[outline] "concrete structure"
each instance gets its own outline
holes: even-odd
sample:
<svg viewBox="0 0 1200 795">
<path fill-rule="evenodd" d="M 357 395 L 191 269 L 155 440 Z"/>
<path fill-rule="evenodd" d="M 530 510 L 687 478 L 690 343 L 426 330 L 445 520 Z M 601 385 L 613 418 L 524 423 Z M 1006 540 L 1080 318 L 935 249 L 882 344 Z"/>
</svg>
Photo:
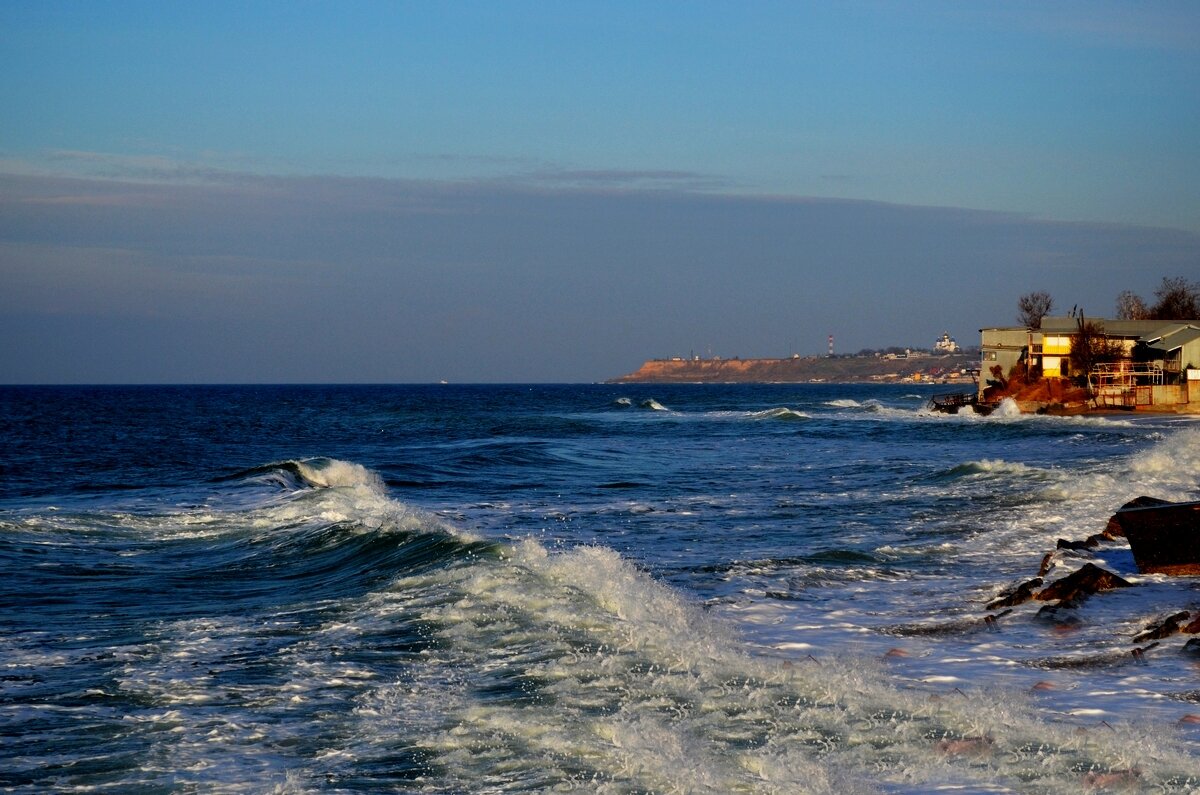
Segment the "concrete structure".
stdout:
<svg viewBox="0 0 1200 795">
<path fill-rule="evenodd" d="M 1021 327 L 994 327 L 981 329 L 981 372 L 984 380 L 981 384 L 981 392 L 994 367 L 999 367 L 1002 376 L 1007 377 L 1014 367 L 1028 355 L 1028 351 L 1037 346 L 1039 350 L 1042 342 L 1040 332 Z"/>
</svg>

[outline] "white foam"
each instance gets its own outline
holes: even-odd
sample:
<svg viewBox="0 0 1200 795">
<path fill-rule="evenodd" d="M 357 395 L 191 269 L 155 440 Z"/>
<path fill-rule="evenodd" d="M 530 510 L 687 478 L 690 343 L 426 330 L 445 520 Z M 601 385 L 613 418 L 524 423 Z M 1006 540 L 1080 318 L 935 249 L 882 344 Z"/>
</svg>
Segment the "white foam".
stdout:
<svg viewBox="0 0 1200 795">
<path fill-rule="evenodd" d="M 1130 476 L 1146 490 L 1156 490 L 1172 499 L 1182 500 L 1196 499 L 1200 482 L 1200 428 L 1187 428 L 1169 435 L 1153 447 L 1132 457 L 1129 467 Z"/>
<path fill-rule="evenodd" d="M 556 782 L 563 791 L 873 791 L 884 785 L 913 793 L 954 782 L 964 786 L 998 785 L 1002 781 L 1035 781 L 1045 789 L 1067 791 L 1080 784 L 1079 764 L 1113 767 L 1123 762 L 1130 742 L 1147 781 L 1179 771 L 1168 741 L 1159 749 L 1122 729 L 1122 737 L 1077 739 L 1073 727 L 1048 724 L 1018 698 L 960 691 L 970 679 L 944 672 L 927 675 L 926 687 L 953 688 L 951 699 L 930 700 L 928 694 L 897 688 L 876 661 L 854 657 L 809 658 L 810 648 L 793 637 L 778 644 L 796 656 L 792 661 L 750 654 L 729 628 L 657 583 L 609 549 L 589 547 L 553 554 L 534 541 L 513 546 L 503 560 L 464 571 L 439 573 L 432 582 L 398 581 L 394 598 L 423 603 L 422 619 L 438 627 L 441 645 L 426 676 L 441 684 L 372 702 L 370 730 L 364 725 L 362 742 L 375 731 L 390 738 L 413 731 L 403 723 L 416 711 L 427 715 L 418 742 L 452 778 L 444 786 L 483 789 L 520 786 L 522 781 Z M 478 700 L 472 690 L 480 676 L 541 682 L 537 700 Z M 961 759 L 935 750 L 939 738 L 989 736 L 987 756 Z M 470 680 L 446 681 L 446 664 L 460 668 Z"/>
<path fill-rule="evenodd" d="M 774 408 L 750 413 L 750 418 L 757 420 L 792 420 L 811 419 L 810 415 L 803 412 L 785 407 Z"/>
<path fill-rule="evenodd" d="M 997 418 L 1008 418 L 1008 419 L 1021 417 L 1022 413 L 1016 401 L 1010 397 L 1005 397 L 993 411 L 990 416 Z"/>
<path fill-rule="evenodd" d="M 377 474 L 359 464 L 336 459 L 321 458 L 295 462 L 299 475 L 310 485 L 325 488 L 350 487 L 366 487 L 376 491 L 383 492 L 385 488 L 381 479 Z"/>
</svg>

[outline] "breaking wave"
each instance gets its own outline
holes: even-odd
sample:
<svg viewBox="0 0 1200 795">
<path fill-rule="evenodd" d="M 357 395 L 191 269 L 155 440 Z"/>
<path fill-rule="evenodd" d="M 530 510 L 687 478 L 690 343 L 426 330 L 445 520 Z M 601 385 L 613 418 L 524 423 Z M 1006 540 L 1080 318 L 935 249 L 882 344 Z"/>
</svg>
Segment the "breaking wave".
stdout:
<svg viewBox="0 0 1200 795">
<path fill-rule="evenodd" d="M 790 421 L 811 419 L 811 415 L 800 411 L 784 407 L 779 407 L 761 411 L 751 412 L 750 417 L 756 420 L 773 420 Z"/>
</svg>

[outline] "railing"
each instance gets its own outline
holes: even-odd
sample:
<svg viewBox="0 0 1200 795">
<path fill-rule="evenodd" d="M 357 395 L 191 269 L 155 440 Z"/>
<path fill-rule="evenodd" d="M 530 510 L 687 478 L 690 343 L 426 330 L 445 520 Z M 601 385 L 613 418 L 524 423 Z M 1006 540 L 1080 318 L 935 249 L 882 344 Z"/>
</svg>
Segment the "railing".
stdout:
<svg viewBox="0 0 1200 795">
<path fill-rule="evenodd" d="M 1095 406 L 1102 408 L 1131 408 L 1150 405 L 1152 401 L 1152 387 L 1163 385 L 1164 370 L 1153 363 L 1137 363 L 1123 361 L 1097 364 L 1088 375 L 1088 384 Z"/>
<path fill-rule="evenodd" d="M 1089 383 L 1097 387 L 1113 385 L 1162 385 L 1164 369 L 1152 363 L 1135 363 L 1127 362 L 1108 362 L 1095 365 L 1089 374 Z"/>
</svg>

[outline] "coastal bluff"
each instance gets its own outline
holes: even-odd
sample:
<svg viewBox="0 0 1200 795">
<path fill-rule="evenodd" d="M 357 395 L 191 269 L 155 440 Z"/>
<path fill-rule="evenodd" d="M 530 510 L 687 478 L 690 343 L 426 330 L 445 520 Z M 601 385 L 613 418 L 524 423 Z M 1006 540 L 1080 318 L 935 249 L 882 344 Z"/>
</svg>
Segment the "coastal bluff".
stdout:
<svg viewBox="0 0 1200 795">
<path fill-rule="evenodd" d="M 610 379 L 605 383 L 798 383 L 817 382 L 858 383 L 862 382 L 881 383 L 910 380 L 957 380 L 956 376 L 965 368 L 978 368 L 978 355 L 949 354 L 936 356 L 916 356 L 908 358 L 861 357 L 800 357 L 784 359 L 755 358 L 751 359 L 684 359 L 680 358 L 647 360 L 634 372 Z"/>
</svg>

